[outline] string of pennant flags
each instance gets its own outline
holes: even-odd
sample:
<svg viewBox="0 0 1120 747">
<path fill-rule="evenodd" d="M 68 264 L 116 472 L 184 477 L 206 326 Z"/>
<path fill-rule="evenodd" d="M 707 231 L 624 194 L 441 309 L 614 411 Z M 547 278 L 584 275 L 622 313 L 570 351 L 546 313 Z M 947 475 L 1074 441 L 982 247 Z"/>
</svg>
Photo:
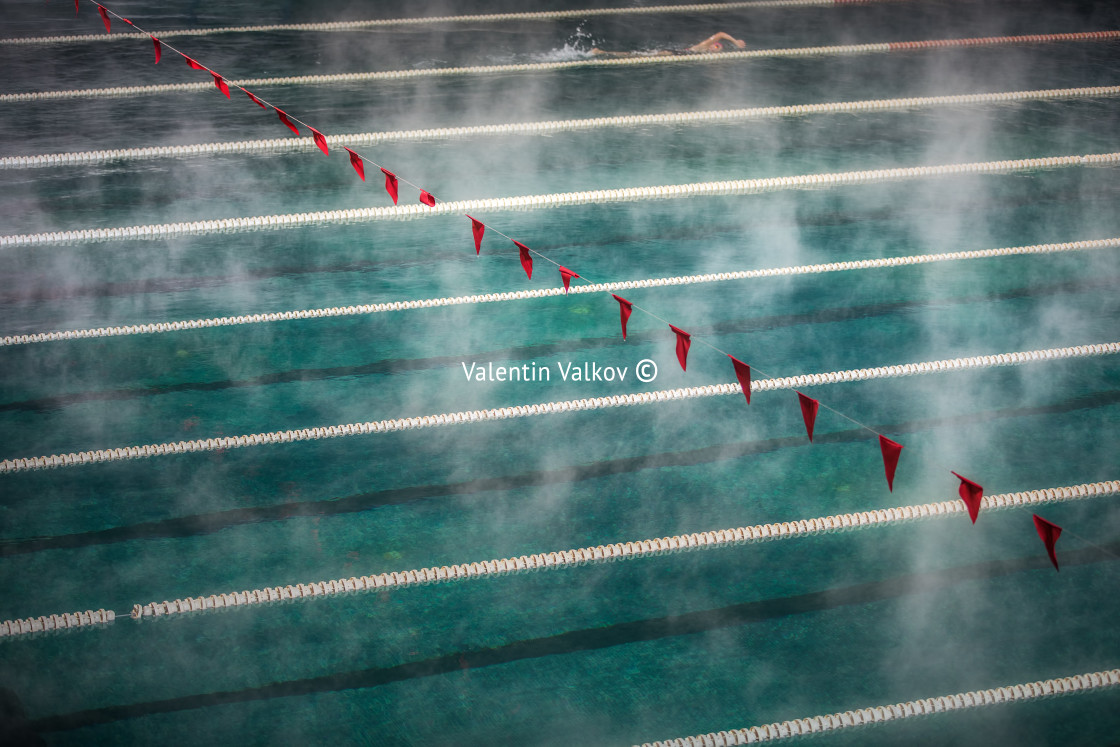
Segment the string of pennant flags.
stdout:
<svg viewBox="0 0 1120 747">
<path fill-rule="evenodd" d="M 480 254 L 487 230 L 510 241 L 517 247 L 521 266 L 527 277 L 532 280 L 535 256 L 556 266 L 567 294 L 572 278 L 590 282 L 578 273 L 473 216 L 465 215 L 470 221 L 476 255 Z M 151 39 L 154 50 L 154 64 L 160 64 L 165 48 L 181 56 L 190 68 L 208 73 L 218 91 L 228 99 L 232 98 L 231 85 L 224 76 L 98 2 L 94 2 L 107 33 L 112 33 L 112 17 L 120 20 Z M 426 190 L 355 150 L 344 146 L 350 164 L 360 179 L 366 182 L 366 164 L 379 170 L 384 178 L 384 188 L 395 206 L 399 203 L 401 182 L 418 191 L 418 201 L 429 207 L 435 207 L 436 197 Z M 619 306 L 622 338 L 626 339 L 628 322 L 635 308 L 667 325 L 675 336 L 677 359 L 683 372 L 687 370 L 687 361 L 692 342 L 692 334 L 618 294 L 610 293 Z M 243 87 L 234 83 L 250 100 L 262 109 L 275 111 L 279 121 L 297 136 L 301 136 L 300 125 L 308 130 L 315 144 L 324 155 L 331 155 L 327 139 L 322 132 Z M 904 446 L 845 414 L 825 405 L 828 410 L 875 434 L 878 438 L 888 489 L 892 492 L 897 467 Z M 977 520 L 983 496 L 983 486 L 953 470 L 952 473 L 959 481 L 958 494 L 965 505 L 972 523 Z M 1037 514 L 1032 514 L 1034 526 L 1056 570 L 1059 566 L 1056 553 L 1056 544 L 1064 529 Z M 752 366 L 705 340 L 698 341 L 729 358 L 748 405 L 751 401 Z M 808 439 L 812 442 L 821 402 L 795 389 Z M 75 12 L 80 15 L 80 0 L 75 0 Z M 754 373 L 763 373 L 755 367 Z"/>
</svg>

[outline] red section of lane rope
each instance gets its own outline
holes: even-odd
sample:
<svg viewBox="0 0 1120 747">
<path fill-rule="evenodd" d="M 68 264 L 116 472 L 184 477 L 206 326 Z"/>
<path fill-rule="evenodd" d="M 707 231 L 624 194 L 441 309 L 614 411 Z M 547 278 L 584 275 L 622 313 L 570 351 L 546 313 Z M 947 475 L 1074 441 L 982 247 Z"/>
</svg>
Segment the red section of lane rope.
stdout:
<svg viewBox="0 0 1120 747">
<path fill-rule="evenodd" d="M 974 46 L 983 46 L 1022 43 L 1043 43 L 1065 41 L 1090 40 L 1103 40 L 1120 39 L 1120 30 L 1051 34 L 971 38 L 899 42 L 892 42 L 888 44 L 890 51 L 915 49 Z M 852 0 L 836 0 L 836 2 L 848 2 Z"/>
</svg>

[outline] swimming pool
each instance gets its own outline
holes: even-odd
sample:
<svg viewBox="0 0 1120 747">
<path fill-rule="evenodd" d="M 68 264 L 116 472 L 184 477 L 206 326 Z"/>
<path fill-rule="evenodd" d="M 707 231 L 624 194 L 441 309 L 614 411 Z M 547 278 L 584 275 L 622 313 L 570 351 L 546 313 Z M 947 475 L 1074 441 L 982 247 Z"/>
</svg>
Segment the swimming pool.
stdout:
<svg viewBox="0 0 1120 747">
<path fill-rule="evenodd" d="M 115 623 L 4 638 L 0 681 L 49 744 L 147 742 L 450 744 L 633 744 L 1113 668 L 1118 510 L 1108 497 L 933 519 L 539 571 L 130 620 L 132 605 L 474 562 L 956 499 L 955 469 L 997 494 L 1116 480 L 1118 402 L 1115 355 L 798 387 L 824 404 L 810 445 L 792 389 L 691 398 L 397 430 L 3 474 L 0 621 L 97 608 L 117 611 Z M 0 349 L 2 460 L 730 384 L 735 376 L 722 350 L 755 365 L 757 379 L 1116 342 L 1118 250 L 1096 249 L 616 289 L 638 306 L 621 341 L 618 303 L 601 291 L 9 345 Z M 463 214 L 323 218 L 285 229 L 210 226 L 166 238 L 15 242 L 2 247 L 2 336 L 559 288 L 559 273 L 541 256 L 527 280 L 508 234 L 595 284 L 1120 237 L 1114 166 L 1075 165 L 975 173 L 669 199 L 604 197 L 546 210 L 502 202 L 472 213 L 489 227 L 478 257 Z M 490 65 L 539 65 L 518 71 L 247 88 L 330 135 L 1118 84 L 1115 40 L 544 69 L 542 63 L 579 61 L 590 44 L 626 50 L 685 44 L 726 28 L 756 50 L 1118 29 L 1117 11 L 1103 4 L 912 1 L 837 7 L 783 7 L 541 20 L 480 20 L 333 32 L 273 31 L 172 38 L 167 41 L 231 79 Z M 1116 95 L 1084 93 L 1057 98 L 566 130 L 403 138 L 354 148 L 445 202 L 1118 152 Z M 360 182 L 335 143 L 326 159 L 309 144 L 300 151 L 258 144 L 241 153 L 149 159 L 121 153 L 95 162 L 4 169 L 0 190 L 5 237 L 391 206 L 375 168 Z M 285 138 L 287 129 L 235 91 L 231 101 L 209 88 L 4 102 L 2 157 Z M 1119 729 L 1114 689 L 827 733 L 828 744 L 916 741 L 1106 743 Z M 189 83 L 208 77 L 142 40 L 1 46 L 10 93 Z M 163 4 L 158 11 L 130 1 L 114 9 L 147 29 L 197 28 L 371 17 L 346 5 L 219 3 Z M 96 8 L 14 2 L 8 37 L 101 33 Z M 476 381 L 465 375 L 472 363 L 551 371 L 548 381 Z M 1031 509 L 1065 527 L 1055 575 L 1030 524 Z M 905 444 L 892 494 L 872 430 Z M 570 381 L 559 371 L 584 364 L 628 370 L 625 381 Z M 520 10 L 462 3 L 411 7 L 408 16 Z M 685 373 L 664 319 L 694 335 Z M 655 381 L 633 379 L 643 359 L 657 363 Z M 401 184 L 400 205 L 417 205 L 417 189 Z"/>
</svg>

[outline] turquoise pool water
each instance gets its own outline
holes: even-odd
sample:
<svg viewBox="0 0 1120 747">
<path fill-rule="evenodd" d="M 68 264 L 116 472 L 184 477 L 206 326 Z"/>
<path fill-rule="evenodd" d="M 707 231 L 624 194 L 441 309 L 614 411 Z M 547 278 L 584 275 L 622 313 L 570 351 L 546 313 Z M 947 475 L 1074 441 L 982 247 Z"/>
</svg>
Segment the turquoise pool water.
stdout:
<svg viewBox="0 0 1120 747">
<path fill-rule="evenodd" d="M 1040 512 L 1063 527 L 1060 575 L 1048 565 L 1026 510 L 983 513 L 974 527 L 963 517 L 480 580 L 132 621 L 132 604 L 480 560 L 955 498 L 954 469 L 998 493 L 1117 479 L 1120 374 L 1113 356 L 813 387 L 820 402 L 905 444 L 894 493 L 887 492 L 875 440 L 851 421 L 823 410 L 810 446 L 792 391 L 723 397 L 0 475 L 0 620 L 107 607 L 121 616 L 112 626 L 0 640 L 0 683 L 19 703 L 48 744 L 133 743 L 630 744 L 1116 667 L 1116 559 L 1120 512 L 1109 497 L 1051 506 Z M 528 281 L 499 229 L 596 282 L 1119 237 L 1117 170 L 1104 167 L 929 179 L 817 190 L 475 214 L 492 227 L 477 258 L 462 215 L 183 238 L 4 249 L 0 255 L 1 335 L 555 287 L 560 278 L 543 259 Z M 0 459 L 424 415 L 733 381 L 727 358 L 696 341 L 684 374 L 663 323 L 635 311 L 624 343 L 611 296 L 594 294 L 0 348 Z M 1117 98 L 799 117 L 717 125 L 665 126 L 389 144 L 358 150 L 446 200 L 1119 151 Z M 1104 250 L 624 291 L 628 298 L 772 377 L 1117 340 L 1117 250 Z M 266 98 L 328 134 L 946 94 L 1117 84 L 1120 72 L 1114 41 L 508 74 L 267 89 Z M 917 1 L 837 8 L 781 8 L 549 21 L 479 22 L 340 33 L 280 32 L 187 37 L 173 44 L 231 78 L 578 59 L 588 45 L 625 49 L 687 44 L 723 28 L 759 48 L 1120 29 L 1116 9 L 1104 3 Z M 378 175 L 360 183 L 343 156 L 306 152 L 136 161 L 58 168 L 5 169 L 0 191 L 3 235 L 389 205 Z M 284 137 L 282 125 L 238 94 L 209 92 L 3 104 L 1 156 Z M 1116 693 L 1109 691 L 826 734 L 821 743 L 1107 744 L 1120 730 Z M 154 67 L 147 41 L 0 47 L 8 93 L 196 81 L 199 75 L 168 54 Z M 152 30 L 522 9 L 463 2 L 371 10 L 340 3 L 165 3 L 156 10 L 132 1 L 113 8 Z M 13 1 L 4 37 L 100 32 L 95 9 Z M 565 383 L 556 365 L 634 366 L 647 357 L 660 366 L 655 382 Z M 479 383 L 463 376 L 470 363 L 551 368 L 549 382 Z"/>
</svg>

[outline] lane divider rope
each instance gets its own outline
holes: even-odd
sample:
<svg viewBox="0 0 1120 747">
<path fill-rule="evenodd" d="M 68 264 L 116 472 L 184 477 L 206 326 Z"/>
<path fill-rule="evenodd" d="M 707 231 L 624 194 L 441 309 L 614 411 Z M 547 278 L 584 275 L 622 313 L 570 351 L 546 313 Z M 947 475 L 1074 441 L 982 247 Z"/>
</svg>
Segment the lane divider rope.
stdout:
<svg viewBox="0 0 1120 747">
<path fill-rule="evenodd" d="M 298 599 L 324 597 L 340 593 L 404 587 L 461 580 L 470 580 L 521 572 L 555 569 L 680 552 L 709 550 L 747 543 L 800 538 L 811 535 L 894 525 L 924 519 L 948 518 L 968 511 L 962 501 L 951 500 L 687 534 L 459 564 L 257 589 L 134 605 L 129 616 L 137 619 Z M 1120 494 L 1120 480 L 1092 483 L 983 496 L 982 509 L 988 511 L 1113 496 Z M 95 620 L 95 613 L 82 613 L 79 621 L 72 621 L 79 615 L 27 618 L 0 622 L 0 637 L 113 621 L 114 613 L 101 610 L 101 620 Z"/>
<path fill-rule="evenodd" d="M 888 525 L 928 518 L 942 518 L 968 512 L 963 501 L 955 500 L 837 515 L 666 537 L 515 557 L 325 581 L 134 605 L 130 615 L 135 619 L 211 609 L 361 591 L 481 578 L 524 571 L 545 570 L 686 551 L 713 549 L 751 542 L 796 538 L 821 533 Z M 983 498 L 985 508 L 1008 508 L 1115 495 L 1120 489 L 1120 480 L 991 496 Z"/>
<path fill-rule="evenodd" d="M 696 197 L 737 196 L 798 189 L 815 189 L 937 177 L 983 174 L 1002 175 L 1049 169 L 1095 166 L 1110 166 L 1120 162 L 1120 152 L 1099 154 L 1074 155 L 927 166 L 907 167 L 667 185 L 437 202 L 434 206 L 417 204 L 321 211 L 303 213 L 218 219 L 112 228 L 97 228 L 0 236 L 0 250 L 4 249 L 129 240 L 162 240 L 187 236 L 234 233 L 333 224 L 356 224 L 380 220 L 407 220 L 437 216 L 500 211 L 522 211 L 592 204 L 607 204 Z"/>
<path fill-rule="evenodd" d="M 630 406 L 726 395 L 742 395 L 741 385 L 730 383 L 503 407 L 271 432 L 95 450 L 45 456 L 0 460 L 0 474 L 128 460 L 185 453 L 215 451 L 278 443 L 290 443 L 527 417 Z M 752 392 L 798 389 L 819 385 L 1023 364 L 1032 362 L 1120 354 L 1120 341 L 1068 347 L 967 357 L 962 358 L 755 380 L 750 383 Z"/>
<path fill-rule="evenodd" d="M 573 286 L 567 291 L 561 287 L 355 305 L 175 321 L 0 336 L 0 347 L 56 341 L 166 333 L 187 330 L 306 319 L 339 317 L 428 308 L 545 298 L 653 287 L 680 286 L 717 282 L 905 266 L 950 261 L 1095 250 L 1120 247 L 1120 237 L 1061 243 L 836 262 L 829 263 L 590 284 Z"/>
<path fill-rule="evenodd" d="M 324 136 L 329 146 L 352 147 L 374 146 L 397 142 L 424 142 L 498 135 L 540 135 L 610 128 L 726 123 L 815 114 L 885 112 L 952 106 L 1120 96 L 1120 86 L 1089 87 L 900 98 L 677 113 L 627 115 L 593 118 L 359 133 Z M 319 148 L 311 137 L 290 137 L 238 141 L 0 157 L 0 169 L 16 169 L 99 164 L 163 158 L 180 158 L 219 155 L 243 155 L 312 152 Z"/>
<path fill-rule="evenodd" d="M 747 728 L 647 743 L 643 743 L 640 747 L 725 747 L 765 742 L 914 717 L 925 716 L 993 705 L 1027 701 L 1113 687 L 1120 685 L 1120 668 L 1083 674 L 942 696 L 881 706 L 872 707 L 773 723 Z"/>
<path fill-rule="evenodd" d="M 0 638 L 11 636 L 54 631 L 98 625 L 110 624 L 115 620 L 116 614 L 110 610 L 100 609 L 79 612 L 67 613 L 5 621 L 0 622 Z"/>
<path fill-rule="evenodd" d="M 1120 30 L 1090 32 L 878 43 L 791 48 L 730 51 L 681 55 L 662 55 L 615 58 L 589 58 L 573 60 L 438 68 L 429 68 L 249 79 L 227 80 L 228 85 L 257 88 L 272 86 L 329 85 L 439 77 L 551 71 L 580 68 L 739 61 L 743 60 L 800 57 L 860 55 L 931 49 L 1067 42 L 1106 41 L 1120 39 Z M 209 91 L 214 88 L 213 82 L 201 82 L 18 93 L 0 95 L 0 103 L 11 103 L 82 98 L 114 98 L 144 95 Z"/>
<path fill-rule="evenodd" d="M 678 13 L 708 13 L 732 10 L 759 8 L 852 6 L 893 0 L 746 0 L 737 2 L 614 8 L 591 8 L 579 10 L 526 12 L 402 18 L 293 24 L 282 24 L 173 30 L 152 32 L 158 38 L 206 36 L 220 34 L 299 31 L 304 32 L 338 32 L 387 27 L 433 25 L 455 23 L 481 23 L 515 21 L 541 21 L 575 19 L 616 15 L 638 15 Z M 23 45 L 148 39 L 148 34 L 126 32 L 110 34 L 60 35 L 44 37 L 24 37 L 0 39 L 0 45 Z"/>
</svg>

